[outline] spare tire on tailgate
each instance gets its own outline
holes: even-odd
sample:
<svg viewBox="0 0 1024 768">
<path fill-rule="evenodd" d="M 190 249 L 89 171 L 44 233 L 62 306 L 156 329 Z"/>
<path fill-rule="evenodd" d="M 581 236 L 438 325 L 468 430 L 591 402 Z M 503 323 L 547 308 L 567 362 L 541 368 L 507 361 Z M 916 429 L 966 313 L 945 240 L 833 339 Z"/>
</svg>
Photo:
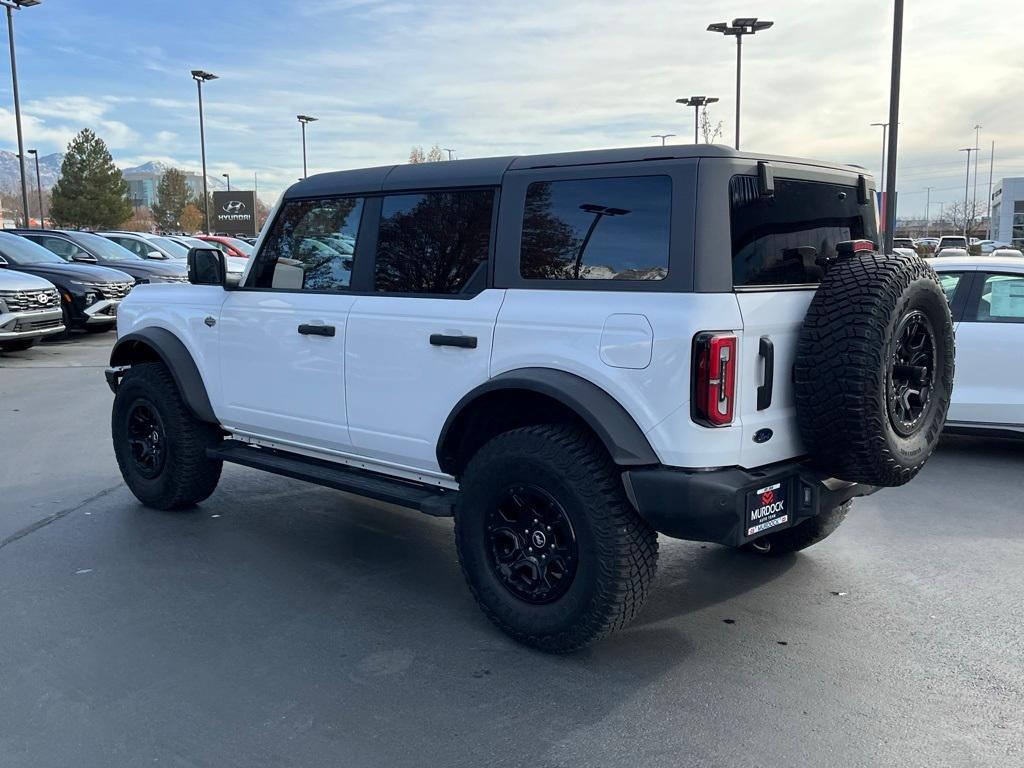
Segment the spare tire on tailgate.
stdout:
<svg viewBox="0 0 1024 768">
<path fill-rule="evenodd" d="M 795 396 L 799 431 L 812 462 L 823 471 L 840 479 L 880 486 L 898 486 L 915 477 L 937 445 L 949 405 L 954 375 L 954 338 L 949 306 L 934 271 L 921 257 L 863 252 L 836 260 L 828 269 L 810 305 L 800 335 L 794 371 Z"/>
</svg>

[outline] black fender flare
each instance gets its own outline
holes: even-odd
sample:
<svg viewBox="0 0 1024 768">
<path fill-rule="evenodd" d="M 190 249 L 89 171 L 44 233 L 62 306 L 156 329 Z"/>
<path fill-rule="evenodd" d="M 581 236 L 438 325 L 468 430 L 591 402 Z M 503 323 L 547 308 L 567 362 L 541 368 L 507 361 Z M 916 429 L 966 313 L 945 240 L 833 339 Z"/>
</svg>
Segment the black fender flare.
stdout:
<svg viewBox="0 0 1024 768">
<path fill-rule="evenodd" d="M 215 424 L 219 424 L 212 407 L 202 377 L 194 360 L 184 343 L 173 333 L 163 328 L 149 327 L 128 334 L 119 339 L 112 350 L 110 360 L 111 368 L 117 369 L 140 362 L 153 362 L 152 354 L 139 354 L 139 346 L 151 349 L 170 372 L 186 406 L 195 417 L 201 421 Z"/>
<path fill-rule="evenodd" d="M 439 465 L 447 472 L 446 443 L 461 414 L 480 397 L 499 390 L 525 390 L 548 396 L 571 410 L 595 432 L 617 466 L 634 466 L 657 465 L 660 461 L 645 435 L 634 419 L 614 397 L 595 384 L 577 375 L 560 370 L 544 368 L 521 368 L 500 374 L 470 391 L 456 404 L 443 425 L 436 448 Z"/>
</svg>

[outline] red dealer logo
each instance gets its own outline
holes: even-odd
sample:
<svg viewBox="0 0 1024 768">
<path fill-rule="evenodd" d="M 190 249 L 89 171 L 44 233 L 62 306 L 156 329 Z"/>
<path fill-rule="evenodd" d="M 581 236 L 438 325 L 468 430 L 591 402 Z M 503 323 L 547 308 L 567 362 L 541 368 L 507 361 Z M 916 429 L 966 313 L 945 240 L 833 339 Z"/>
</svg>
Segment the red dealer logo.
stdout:
<svg viewBox="0 0 1024 768">
<path fill-rule="evenodd" d="M 762 504 L 766 506 L 772 504 L 774 500 L 774 492 L 771 490 L 767 490 L 761 494 L 761 500 Z"/>
</svg>

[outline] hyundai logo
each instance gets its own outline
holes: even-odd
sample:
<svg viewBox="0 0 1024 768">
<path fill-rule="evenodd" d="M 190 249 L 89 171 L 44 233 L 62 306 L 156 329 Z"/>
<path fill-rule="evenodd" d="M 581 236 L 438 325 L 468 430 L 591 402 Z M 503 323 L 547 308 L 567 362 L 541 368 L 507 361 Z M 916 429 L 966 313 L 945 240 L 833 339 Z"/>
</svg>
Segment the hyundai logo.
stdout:
<svg viewBox="0 0 1024 768">
<path fill-rule="evenodd" d="M 223 211 L 230 214 L 238 214 L 245 210 L 245 206 L 243 202 L 239 200 L 232 200 L 225 203 L 222 208 Z"/>
<path fill-rule="evenodd" d="M 39 304 L 44 305 L 50 303 L 50 297 L 45 293 L 40 293 L 36 295 L 36 300 Z"/>
</svg>

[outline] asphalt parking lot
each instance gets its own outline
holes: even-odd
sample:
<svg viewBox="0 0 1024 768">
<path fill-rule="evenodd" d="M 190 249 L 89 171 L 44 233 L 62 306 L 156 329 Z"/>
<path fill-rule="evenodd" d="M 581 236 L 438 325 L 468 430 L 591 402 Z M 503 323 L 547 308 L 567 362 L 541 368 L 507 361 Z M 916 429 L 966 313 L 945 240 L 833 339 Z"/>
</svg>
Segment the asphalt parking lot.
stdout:
<svg viewBox="0 0 1024 768">
<path fill-rule="evenodd" d="M 120 482 L 109 439 L 110 394 L 101 374 L 114 335 L 83 336 L 0 359 L 0 766 L 372 766 L 1010 766 L 1024 763 L 1024 444 L 950 438 L 914 484 L 862 500 L 835 536 L 798 557 L 767 562 L 721 548 L 663 539 L 657 588 L 637 622 L 608 641 L 573 657 L 551 657 L 519 647 L 486 623 L 463 585 L 451 539 L 451 522 L 353 499 L 339 493 L 229 465 L 214 497 L 191 512 L 163 513 L 142 508 Z"/>
</svg>

